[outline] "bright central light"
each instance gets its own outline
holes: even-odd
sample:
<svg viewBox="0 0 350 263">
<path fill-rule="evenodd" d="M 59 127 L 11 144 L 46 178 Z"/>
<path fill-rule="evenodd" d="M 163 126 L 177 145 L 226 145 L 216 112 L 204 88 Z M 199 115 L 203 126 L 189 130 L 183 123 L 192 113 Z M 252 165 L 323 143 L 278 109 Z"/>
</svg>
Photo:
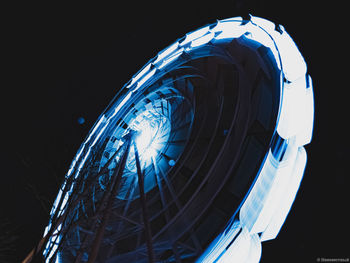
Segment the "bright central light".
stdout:
<svg viewBox="0 0 350 263">
<path fill-rule="evenodd" d="M 157 154 L 157 150 L 161 150 L 159 148 L 159 137 L 158 133 L 160 126 L 158 123 L 153 123 L 146 120 L 144 120 L 140 125 L 138 128 L 140 128 L 139 133 L 136 138 L 135 142 L 140 155 L 142 155 L 144 159 L 148 159 L 153 157 Z"/>
<path fill-rule="evenodd" d="M 162 111 L 160 111 L 162 103 L 166 105 L 166 101 L 163 99 L 161 99 L 152 104 L 148 104 L 146 110 L 145 110 L 138 114 L 136 118 L 131 122 L 130 127 L 131 129 L 136 131 L 135 142 L 138 152 L 140 160 L 141 166 L 144 168 L 148 166 L 152 163 L 152 159 L 156 157 L 163 149 L 166 145 L 169 138 L 169 135 L 171 130 L 171 126 L 169 118 L 164 114 L 164 106 Z M 129 157 L 126 166 L 130 171 L 136 171 L 135 155 L 135 151 L 134 147 L 131 147 Z M 168 108 L 166 112 L 168 112 Z"/>
</svg>

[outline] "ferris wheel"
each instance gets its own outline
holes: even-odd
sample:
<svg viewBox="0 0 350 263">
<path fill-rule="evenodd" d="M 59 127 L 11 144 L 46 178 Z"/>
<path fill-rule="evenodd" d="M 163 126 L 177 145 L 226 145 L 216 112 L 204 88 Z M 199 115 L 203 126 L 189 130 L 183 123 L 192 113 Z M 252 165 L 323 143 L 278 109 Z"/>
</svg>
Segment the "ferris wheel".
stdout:
<svg viewBox="0 0 350 263">
<path fill-rule="evenodd" d="M 307 73 L 306 64 L 296 45 L 282 26 L 261 18 L 251 16 L 246 19 L 238 17 L 221 20 L 189 33 L 160 52 L 143 67 L 119 92 L 99 118 L 78 151 L 67 174 L 51 211 L 51 218 L 40 247 L 46 262 L 216 262 L 258 262 L 261 255 L 261 242 L 276 237 L 290 209 L 302 178 L 306 162 L 306 153 L 303 146 L 311 141 L 313 125 L 313 90 L 311 77 Z"/>
</svg>

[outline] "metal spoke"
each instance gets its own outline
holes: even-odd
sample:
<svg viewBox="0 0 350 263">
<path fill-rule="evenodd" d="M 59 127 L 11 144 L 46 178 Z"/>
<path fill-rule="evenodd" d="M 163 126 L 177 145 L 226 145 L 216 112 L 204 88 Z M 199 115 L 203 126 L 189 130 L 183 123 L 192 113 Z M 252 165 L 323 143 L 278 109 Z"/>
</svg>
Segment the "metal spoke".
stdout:
<svg viewBox="0 0 350 263">
<path fill-rule="evenodd" d="M 152 161 L 155 173 L 155 177 L 158 187 L 161 199 L 163 210 L 167 205 L 166 206 L 166 201 L 165 199 L 162 185 L 161 181 L 159 177 L 159 170 L 154 157 L 152 157 Z M 169 211 L 167 209 L 165 212 L 165 216 L 168 223 L 170 219 Z"/>
<path fill-rule="evenodd" d="M 137 226 L 141 226 L 142 225 L 138 222 L 134 220 L 123 215 L 118 214 L 117 212 L 113 211 L 113 213 L 115 216 L 120 218 L 124 220 Z M 122 222 L 121 223 L 122 225 Z"/>
<path fill-rule="evenodd" d="M 110 216 L 111 208 L 115 198 L 115 196 L 119 187 L 122 175 L 123 174 L 129 152 L 131 139 L 129 135 L 125 151 L 122 156 L 120 164 L 118 165 L 118 169 L 115 169 L 114 180 L 112 190 L 110 193 L 107 205 L 106 206 L 102 219 L 102 221 L 97 231 L 95 238 L 93 242 L 91 251 L 89 255 L 88 262 L 89 263 L 94 263 L 97 257 L 101 242 L 103 238 L 105 229 L 107 224 L 107 222 Z"/>
<path fill-rule="evenodd" d="M 96 189 L 95 191 L 95 185 L 93 186 L 92 197 L 92 209 L 94 214 L 96 212 L 95 201 L 95 193 Z"/>
<path fill-rule="evenodd" d="M 131 198 L 134 192 L 136 185 L 136 180 L 135 178 L 131 184 L 132 185 L 129 189 L 126 195 L 127 199 L 127 202 L 125 206 L 124 207 L 122 215 L 119 214 L 115 212 L 114 213 L 117 217 L 121 218 L 136 225 L 141 226 L 141 223 L 138 222 L 126 216 L 128 209 L 130 206 L 132 199 L 133 198 Z M 118 225 L 117 231 L 112 235 L 114 236 L 118 236 L 120 232 L 123 225 L 123 221 L 121 221 Z"/>
<path fill-rule="evenodd" d="M 136 179 L 134 178 L 131 184 L 131 186 L 128 190 L 127 195 L 126 193 L 127 201 L 127 202 L 123 210 L 123 216 L 126 216 L 126 214 L 130 205 L 132 200 L 133 200 L 132 197 L 134 193 L 136 185 Z"/>
<path fill-rule="evenodd" d="M 127 195 L 126 193 L 127 201 L 127 202 L 123 210 L 123 211 L 122 215 L 118 214 L 115 211 L 114 214 L 115 215 L 120 218 L 141 228 L 144 225 L 142 225 L 138 222 L 127 217 L 126 216 L 128 209 L 131 203 L 133 194 L 135 189 L 136 183 L 136 179 L 134 179 L 131 184 L 131 186 L 128 190 Z M 123 226 L 124 222 L 125 221 L 120 221 L 118 225 L 117 230 L 117 231 L 109 238 L 113 240 L 109 249 L 106 255 L 106 259 L 108 259 L 112 253 L 114 249 L 118 239 L 118 237 Z"/>
<path fill-rule="evenodd" d="M 170 181 L 169 181 L 167 177 L 164 173 L 160 167 L 159 171 L 167 185 L 171 195 L 178 209 L 181 210 L 181 205 L 176 195 L 172 185 Z M 191 227 L 190 232 L 191 238 L 195 246 L 197 251 L 201 251 L 202 249 L 200 245 L 200 243 L 194 232 L 192 228 Z M 186 221 L 188 220 L 184 217 L 184 218 Z"/>
<path fill-rule="evenodd" d="M 179 242 L 180 241 L 176 242 L 182 247 L 186 249 L 191 250 L 193 252 L 197 252 L 197 250 L 190 246 L 185 243 Z"/>
<path fill-rule="evenodd" d="M 143 218 L 145 229 L 145 234 L 148 252 L 149 261 L 150 263 L 154 263 L 155 261 L 151 232 L 147 209 L 145 196 L 144 189 L 144 175 L 142 171 L 141 170 L 140 162 L 137 147 L 135 142 L 133 143 L 134 147 L 136 166 L 137 167 L 138 181 L 139 186 L 140 198 L 142 209 Z"/>
<path fill-rule="evenodd" d="M 164 180 L 168 188 L 173 200 L 174 201 L 176 205 L 179 210 L 181 209 L 181 205 L 175 193 L 175 191 L 171 183 L 168 179 L 168 177 L 164 174 L 163 170 L 159 167 L 159 170 L 160 174 Z"/>
<path fill-rule="evenodd" d="M 108 168 L 111 163 L 116 157 L 117 155 L 123 147 L 123 145 L 119 147 L 118 150 L 117 149 L 113 155 L 112 155 L 101 169 L 96 176 L 96 178 L 103 174 L 103 173 L 107 171 Z"/>
</svg>

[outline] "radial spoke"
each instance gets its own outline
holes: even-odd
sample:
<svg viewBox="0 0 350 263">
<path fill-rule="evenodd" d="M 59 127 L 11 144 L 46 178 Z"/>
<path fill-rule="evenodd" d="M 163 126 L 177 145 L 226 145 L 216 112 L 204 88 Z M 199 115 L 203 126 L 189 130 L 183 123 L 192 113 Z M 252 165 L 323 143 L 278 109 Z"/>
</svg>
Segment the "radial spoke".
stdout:
<svg viewBox="0 0 350 263">
<path fill-rule="evenodd" d="M 118 214 L 117 212 L 113 211 L 113 213 L 115 216 L 120 218 L 124 220 L 137 226 L 141 226 L 142 225 L 138 222 L 127 217 L 123 215 Z"/>
<path fill-rule="evenodd" d="M 97 257 L 101 242 L 103 238 L 108 219 L 109 219 L 111 212 L 112 205 L 114 201 L 121 179 L 129 153 L 130 143 L 131 138 L 128 138 L 128 139 L 125 151 L 118 166 L 119 167 L 115 169 L 115 173 L 113 182 L 113 186 L 109 195 L 108 201 L 104 211 L 101 223 L 98 229 L 97 230 L 95 238 L 92 245 L 88 260 L 88 263 L 94 263 Z"/>
<path fill-rule="evenodd" d="M 98 177 L 103 174 L 103 173 L 107 171 L 108 168 L 111 163 L 116 157 L 117 155 L 123 147 L 123 145 L 121 145 L 116 152 L 112 155 L 101 169 L 96 176 L 97 177 Z"/>
<path fill-rule="evenodd" d="M 178 209 L 181 210 L 181 205 L 176 195 L 172 185 L 170 181 L 169 181 L 167 177 L 164 173 L 160 167 L 159 171 L 167 185 L 171 195 Z M 201 251 L 202 249 L 200 245 L 200 243 L 194 232 L 192 228 L 190 230 L 190 235 L 193 242 L 196 248 L 197 252 Z M 187 221 L 186 217 L 184 215 L 184 220 Z"/>
<path fill-rule="evenodd" d="M 131 184 L 131 186 L 128 190 L 127 194 L 126 195 L 127 201 L 125 206 L 124 207 L 122 215 L 116 214 L 119 217 L 126 220 L 126 221 L 131 222 L 136 225 L 140 226 L 141 224 L 138 222 L 130 218 L 126 217 L 126 215 L 131 203 L 133 194 L 136 186 L 136 179 L 134 178 Z M 116 235 L 118 235 L 120 233 L 121 229 L 123 226 L 123 221 L 121 221 L 118 225 L 117 232 L 116 230 Z"/>
<path fill-rule="evenodd" d="M 96 212 L 95 201 L 95 185 L 93 186 L 92 197 L 92 208 L 94 214 Z"/>
<path fill-rule="evenodd" d="M 190 231 L 191 238 L 196 248 L 197 255 L 198 254 L 202 251 L 202 247 L 201 247 L 199 239 L 197 237 L 194 232 L 193 228 L 191 228 Z"/>
<path fill-rule="evenodd" d="M 127 202 L 123 210 L 123 211 L 122 215 L 117 214 L 115 213 L 116 216 L 121 218 L 123 219 L 140 227 L 141 225 L 140 223 L 130 219 L 131 218 L 126 217 L 126 214 L 131 203 L 133 194 L 135 189 L 136 183 L 136 179 L 133 179 L 131 186 L 126 194 Z M 124 223 L 124 221 L 120 221 L 118 225 L 117 230 L 111 237 L 112 241 L 113 239 L 111 246 L 107 252 L 106 257 L 106 259 L 108 259 L 112 253 L 115 247 L 116 243 L 116 241 L 119 235 Z"/>
<path fill-rule="evenodd" d="M 131 186 L 128 190 L 128 193 L 126 194 L 127 202 L 123 210 L 123 216 L 125 216 L 127 212 L 132 200 L 133 200 L 132 197 L 134 193 L 136 185 L 136 179 L 134 178 L 131 184 Z"/>
<path fill-rule="evenodd" d="M 136 166 L 137 167 L 138 181 L 140 194 L 140 198 L 142 209 L 143 218 L 145 229 L 145 234 L 148 251 L 149 263 L 154 263 L 155 261 L 151 232 L 147 209 L 145 196 L 144 189 L 144 175 L 142 171 L 141 170 L 140 162 L 137 147 L 135 142 L 133 143 L 134 147 Z"/>
<path fill-rule="evenodd" d="M 181 205 L 175 193 L 175 191 L 171 183 L 168 178 L 164 173 L 160 167 L 159 166 L 159 170 L 160 174 L 164 180 L 168 188 L 173 200 L 174 201 L 176 205 L 179 210 L 181 209 Z"/>
<path fill-rule="evenodd" d="M 167 205 L 166 206 L 166 201 L 164 196 L 163 189 L 161 181 L 159 177 L 159 169 L 157 165 L 154 157 L 152 157 L 152 160 L 155 173 L 155 177 L 158 187 L 161 199 L 163 209 L 166 208 Z M 170 219 L 169 211 L 166 209 L 165 214 L 165 216 L 168 223 Z"/>
<path fill-rule="evenodd" d="M 131 186 L 126 194 L 127 202 L 123 210 L 123 211 L 122 215 L 117 214 L 115 213 L 116 216 L 123 219 L 128 222 L 132 223 L 140 228 L 143 226 L 138 222 L 126 216 L 128 209 L 130 206 L 132 199 L 133 194 L 135 190 L 137 179 L 136 181 L 135 177 L 131 184 Z M 117 241 L 124 223 L 124 221 L 120 221 L 118 225 L 117 230 L 110 238 L 114 241 L 111 242 L 113 242 L 108 252 L 107 253 L 107 257 L 105 258 L 109 258 L 110 255 L 114 249 L 116 242 Z"/>
</svg>

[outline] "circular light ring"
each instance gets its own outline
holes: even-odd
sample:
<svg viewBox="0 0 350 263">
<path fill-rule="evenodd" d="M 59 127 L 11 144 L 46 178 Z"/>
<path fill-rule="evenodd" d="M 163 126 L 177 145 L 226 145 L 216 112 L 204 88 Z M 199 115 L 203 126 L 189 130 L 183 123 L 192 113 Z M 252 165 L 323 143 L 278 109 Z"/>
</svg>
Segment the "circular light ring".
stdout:
<svg viewBox="0 0 350 263">
<path fill-rule="evenodd" d="M 279 217 L 273 216 L 278 209 L 263 210 L 264 206 L 274 207 L 267 202 L 256 204 L 256 199 L 259 194 L 267 197 L 273 187 L 264 189 L 264 178 L 274 178 L 279 173 L 278 162 L 298 163 L 301 168 L 305 163 L 302 146 L 311 140 L 313 117 L 313 103 L 311 79 L 306 73 L 306 65 L 294 43 L 282 27 L 263 19 L 252 17 L 248 22 L 239 17 L 219 21 L 215 24 L 207 26 L 190 33 L 161 52 L 133 77 L 131 81 L 119 92 L 92 130 L 76 156 L 67 175 L 67 179 L 58 195 L 52 210 L 52 218 L 46 231 L 48 232 L 56 216 L 64 213 L 68 209 L 67 200 L 74 197 L 75 185 L 70 185 L 69 179 L 77 180 L 83 173 L 86 184 L 93 173 L 102 168 L 100 164 L 86 170 L 85 164 L 94 160 L 104 160 L 94 151 L 99 148 L 107 149 L 109 142 L 107 134 L 117 134 L 115 122 L 129 116 L 132 111 L 144 97 L 154 93 L 157 88 L 167 88 L 171 82 L 178 84 L 187 81 L 184 89 L 175 89 L 184 99 L 189 101 L 190 114 L 184 115 L 191 120 L 186 135 L 180 134 L 186 142 L 179 151 L 176 158 L 169 158 L 156 154 L 168 167 L 168 175 L 171 182 L 176 182 L 177 173 L 189 159 L 199 167 L 181 187 L 183 191 L 179 199 L 188 194 L 189 184 L 195 185 L 193 198 L 181 199 L 188 201 L 172 221 L 172 226 L 169 222 L 155 236 L 155 249 L 160 250 L 162 246 L 165 253 L 157 255 L 164 260 L 174 260 L 175 252 L 162 244 L 169 238 L 164 231 L 172 227 L 179 229 L 178 236 L 173 239 L 186 241 L 186 227 L 176 222 L 177 218 L 188 210 L 195 199 L 200 197 L 205 201 L 200 190 L 208 179 L 204 178 L 201 184 L 196 176 L 202 171 L 211 174 L 214 167 L 218 167 L 219 157 L 222 163 L 228 161 L 230 146 L 239 150 L 235 144 L 247 131 L 240 130 L 234 125 L 222 128 L 225 118 L 230 123 L 243 123 L 245 91 L 241 87 L 238 94 L 229 94 L 235 98 L 231 106 L 233 116 L 229 117 L 223 109 L 229 104 L 222 103 L 222 107 L 215 108 L 219 103 L 213 103 L 207 112 L 200 103 L 201 98 L 194 90 L 205 86 L 197 84 L 202 81 L 211 82 L 209 69 L 204 77 L 202 65 L 215 65 L 215 59 L 206 59 L 213 57 L 234 64 L 240 75 L 257 72 L 253 65 L 260 65 L 264 75 L 272 77 L 278 72 L 279 98 L 273 100 L 277 105 L 278 118 L 265 120 L 269 127 L 275 125 L 270 137 L 261 138 L 265 143 L 270 141 L 262 152 L 262 157 L 256 158 L 262 162 L 260 169 L 251 172 L 260 171 L 253 181 L 242 180 L 252 185 L 238 207 L 234 212 L 224 232 L 216 238 L 198 260 L 198 262 L 212 262 L 210 258 L 218 259 L 226 253 L 221 241 L 230 242 L 240 233 L 244 234 L 246 241 L 251 235 L 254 241 L 259 240 L 255 234 L 264 226 L 268 228 L 265 235 L 265 240 L 272 237 L 277 227 L 282 225 L 286 212 L 279 212 Z M 196 163 L 193 158 L 194 152 L 199 151 L 195 145 L 209 126 L 205 127 L 208 122 L 212 124 L 211 130 L 214 135 L 207 145 L 202 146 L 202 156 Z M 265 112 L 260 114 L 268 100 L 262 91 L 260 105 L 255 107 L 256 112 L 250 115 L 257 119 L 272 115 Z M 103 195 L 103 188 L 108 182 L 108 177 L 97 181 L 99 190 L 94 188 L 95 200 L 99 200 L 98 195 Z M 154 209 L 157 196 L 151 185 L 148 190 L 150 210 Z M 288 200 L 283 204 L 290 207 L 296 192 L 295 187 L 288 190 Z M 252 56 L 255 51 L 257 55 L 250 60 L 257 62 L 244 66 L 240 60 L 248 59 L 243 54 Z M 246 138 L 243 143 L 242 149 L 249 153 L 254 145 Z M 264 215 L 275 223 L 275 227 L 260 222 L 259 215 Z M 111 260 L 129 260 L 131 251 L 123 255 L 114 255 Z M 303 115 L 293 107 L 296 101 L 302 99 L 302 109 L 306 110 Z M 195 219 L 192 227 L 198 234 L 203 226 Z M 55 240 L 51 239 L 47 246 L 46 256 L 51 257 L 54 249 L 48 250 Z M 208 198 L 208 205 L 203 207 L 204 212 L 210 204 L 219 199 L 216 192 L 213 198 Z M 145 246 L 132 251 L 140 261 L 139 253 L 145 253 Z M 216 112 L 220 118 L 216 123 L 209 117 L 212 110 Z M 194 257 L 183 246 L 180 250 L 183 257 Z M 79 232 L 68 232 L 73 242 L 77 241 Z M 132 126 L 137 117 L 125 120 L 126 128 Z M 245 167 L 240 163 L 228 170 L 239 174 L 239 167 Z M 222 183 L 217 185 L 222 188 L 230 175 L 221 176 Z M 122 194 L 116 197 L 121 200 L 133 200 L 137 197 L 126 199 L 126 194 Z M 172 202 L 168 207 L 156 212 L 162 214 L 177 202 Z M 176 71 L 180 72 L 178 78 L 167 78 Z M 163 152 L 170 146 L 162 144 L 158 151 Z M 297 187 L 301 180 L 301 176 L 292 184 Z M 74 257 L 77 251 L 70 245 L 70 250 Z M 140 111 L 141 120 L 147 115 L 145 111 Z M 212 166 L 205 168 L 209 157 Z M 243 158 L 245 153 L 239 153 L 236 158 Z M 251 79 L 239 79 L 247 84 Z M 302 175 L 303 170 L 299 168 L 297 174 Z M 127 182 L 123 185 L 131 186 L 132 182 Z M 224 168 L 218 173 L 225 175 Z M 216 87 L 221 86 L 220 82 L 215 82 Z M 254 127 L 255 131 L 259 133 L 259 127 Z M 133 171 L 131 159 L 129 169 Z M 267 170 L 271 171 L 271 167 L 273 172 L 263 174 Z M 260 138 L 255 133 L 252 138 Z M 256 207 L 258 212 L 252 217 Z M 150 112 L 156 109 L 151 105 Z M 243 229 L 241 232 L 231 229 Z M 157 105 L 157 99 L 152 99 Z M 192 216 L 187 212 L 186 217 Z"/>
</svg>

